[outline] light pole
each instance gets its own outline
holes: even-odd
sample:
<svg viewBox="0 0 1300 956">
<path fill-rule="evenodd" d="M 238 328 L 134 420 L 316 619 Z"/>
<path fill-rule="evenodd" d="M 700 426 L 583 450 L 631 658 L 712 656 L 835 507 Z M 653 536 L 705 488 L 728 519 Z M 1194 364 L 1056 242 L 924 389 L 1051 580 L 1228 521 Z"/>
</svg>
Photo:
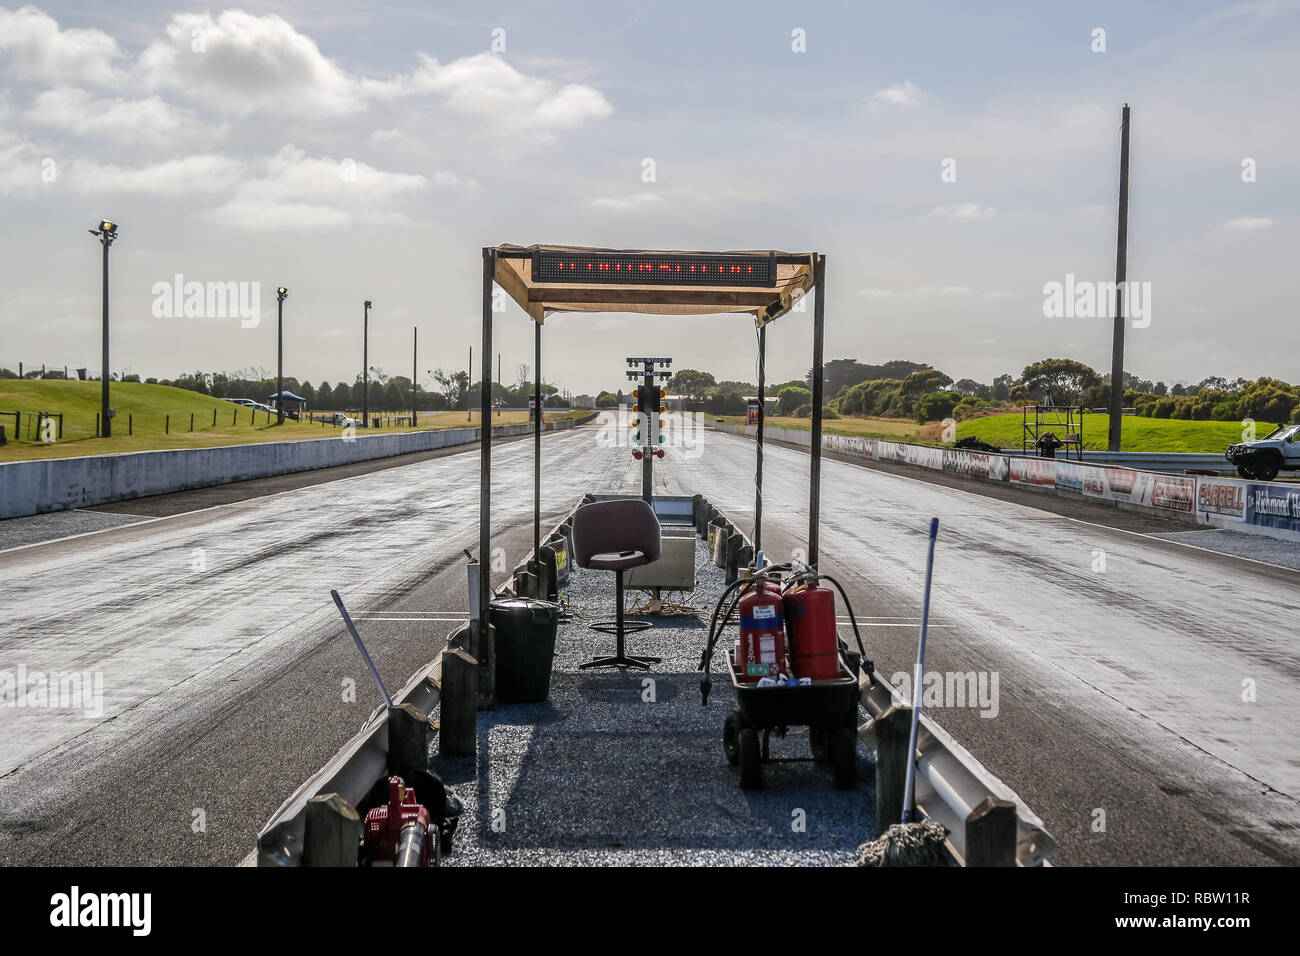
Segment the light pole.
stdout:
<svg viewBox="0 0 1300 956">
<path fill-rule="evenodd" d="M 283 425 L 284 418 L 283 405 L 283 303 L 287 295 L 287 288 L 281 287 L 277 288 L 278 311 L 278 348 L 277 371 L 277 393 L 276 397 L 277 417 L 277 425 Z"/>
<path fill-rule="evenodd" d="M 117 224 L 108 220 L 100 220 L 99 229 L 87 230 L 100 239 L 103 251 L 102 282 L 102 360 L 101 383 L 101 436 L 107 438 L 112 435 L 109 401 L 109 276 L 108 270 L 109 249 L 116 236 Z"/>
<path fill-rule="evenodd" d="M 363 340 L 363 427 L 369 427 L 368 404 L 368 313 L 372 306 L 371 300 L 364 300 Z"/>
</svg>

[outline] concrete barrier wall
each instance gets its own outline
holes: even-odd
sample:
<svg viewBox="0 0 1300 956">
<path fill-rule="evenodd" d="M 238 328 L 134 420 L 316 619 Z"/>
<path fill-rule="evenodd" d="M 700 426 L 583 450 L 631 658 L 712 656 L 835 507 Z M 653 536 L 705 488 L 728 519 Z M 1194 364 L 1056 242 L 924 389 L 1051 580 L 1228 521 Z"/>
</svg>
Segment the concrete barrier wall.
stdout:
<svg viewBox="0 0 1300 956">
<path fill-rule="evenodd" d="M 479 442 L 479 427 L 428 431 L 304 440 L 13 462 L 0 464 L 0 518 L 17 517 L 322 468 Z M 533 424 L 494 426 L 493 437 L 509 437 L 533 433 Z M 577 424 L 573 419 L 546 424 L 546 430 L 568 429 Z"/>
<path fill-rule="evenodd" d="M 1183 475 L 1081 461 L 1018 456 L 823 433 L 823 449 L 870 460 L 908 464 L 979 480 L 1009 483 L 1050 494 L 1095 500 L 1124 508 L 1200 524 L 1300 540 L 1300 487 L 1288 484 L 1256 482 L 1236 478 Z M 765 438 L 811 446 L 811 432 L 768 427 Z M 756 427 L 718 424 L 720 430 L 754 436 Z"/>
</svg>

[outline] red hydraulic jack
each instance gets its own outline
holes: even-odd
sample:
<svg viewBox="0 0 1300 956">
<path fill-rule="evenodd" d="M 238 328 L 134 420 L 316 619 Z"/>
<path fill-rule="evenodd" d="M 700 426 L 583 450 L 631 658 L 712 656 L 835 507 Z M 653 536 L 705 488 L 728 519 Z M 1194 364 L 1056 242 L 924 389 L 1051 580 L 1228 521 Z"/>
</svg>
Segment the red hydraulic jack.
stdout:
<svg viewBox="0 0 1300 956">
<path fill-rule="evenodd" d="M 372 866 L 421 867 L 436 865 L 434 844 L 430 834 L 430 816 L 426 808 L 419 804 L 414 790 L 406 787 L 401 777 L 388 777 L 389 801 L 387 805 L 374 808 L 366 816 L 363 837 L 363 857 Z"/>
</svg>

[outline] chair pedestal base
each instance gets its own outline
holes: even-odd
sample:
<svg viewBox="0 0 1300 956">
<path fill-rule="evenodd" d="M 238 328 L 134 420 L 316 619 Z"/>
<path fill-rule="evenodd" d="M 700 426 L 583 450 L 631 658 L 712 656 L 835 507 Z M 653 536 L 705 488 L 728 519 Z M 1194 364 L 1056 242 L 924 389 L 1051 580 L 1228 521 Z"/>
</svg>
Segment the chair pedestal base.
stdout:
<svg viewBox="0 0 1300 956">
<path fill-rule="evenodd" d="M 598 667 L 631 667 L 649 670 L 651 664 L 660 663 L 662 658 L 653 656 L 629 655 L 625 653 L 625 638 L 627 634 L 637 633 L 653 626 L 648 622 L 637 621 L 625 622 L 624 614 L 623 572 L 616 572 L 616 620 L 593 623 L 590 629 L 616 636 L 616 650 L 614 655 L 597 657 L 578 666 L 580 670 Z"/>
</svg>

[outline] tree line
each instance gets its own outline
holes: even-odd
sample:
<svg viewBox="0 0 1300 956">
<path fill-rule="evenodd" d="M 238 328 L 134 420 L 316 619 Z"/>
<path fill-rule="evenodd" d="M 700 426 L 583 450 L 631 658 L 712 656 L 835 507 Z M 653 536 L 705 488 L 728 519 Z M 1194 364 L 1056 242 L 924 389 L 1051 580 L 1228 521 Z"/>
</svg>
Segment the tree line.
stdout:
<svg viewBox="0 0 1300 956">
<path fill-rule="evenodd" d="M 1110 376 L 1073 359 L 1050 358 L 1026 365 L 1019 374 L 1005 373 L 984 384 L 971 378 L 956 379 L 925 363 L 896 360 L 873 366 L 847 357 L 826 362 L 823 372 L 824 416 L 913 418 L 921 422 L 967 417 L 987 409 L 1035 403 L 1078 405 L 1104 412 L 1110 400 Z M 1239 421 L 1247 418 L 1267 422 L 1300 422 L 1300 386 L 1266 376 L 1251 380 L 1211 376 L 1194 385 L 1152 382 L 1126 372 L 1124 378 L 1124 406 L 1143 416 L 1195 420 Z M 755 384 L 716 380 L 711 373 L 683 368 L 667 383 L 668 394 L 681 395 L 687 408 L 721 414 L 743 414 L 746 396 L 757 395 Z M 776 414 L 807 418 L 812 415 L 811 369 L 803 379 L 766 386 L 764 395 L 776 398 Z M 603 400 L 616 405 L 615 396 L 603 391 L 597 398 L 598 408 Z"/>
</svg>

